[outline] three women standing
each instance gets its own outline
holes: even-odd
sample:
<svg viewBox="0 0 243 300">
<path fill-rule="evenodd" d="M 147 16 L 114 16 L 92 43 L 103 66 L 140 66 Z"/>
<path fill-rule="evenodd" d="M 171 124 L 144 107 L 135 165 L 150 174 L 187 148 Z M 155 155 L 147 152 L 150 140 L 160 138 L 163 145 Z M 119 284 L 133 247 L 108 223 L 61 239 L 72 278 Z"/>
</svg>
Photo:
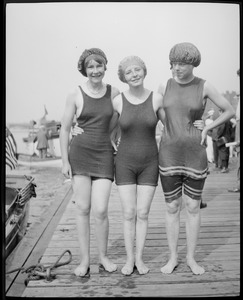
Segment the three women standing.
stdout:
<svg viewBox="0 0 243 300">
<path fill-rule="evenodd" d="M 149 270 L 142 258 L 147 232 L 149 211 L 157 184 L 159 171 L 167 208 L 166 215 L 167 238 L 171 254 L 169 262 L 160 270 L 164 273 L 171 273 L 178 264 L 177 244 L 179 233 L 180 210 L 182 202 L 182 191 L 184 187 L 184 198 L 187 215 L 186 231 L 187 235 L 187 263 L 194 274 L 202 274 L 205 270 L 195 262 L 194 256 L 200 227 L 200 200 L 208 169 L 205 141 L 209 130 L 219 125 L 232 117 L 234 113 L 229 103 L 208 82 L 193 75 L 193 68 L 200 64 L 201 56 L 197 48 L 188 42 L 174 45 L 169 55 L 174 77 L 168 80 L 166 86 L 161 85 L 157 94 L 144 87 L 144 79 L 148 71 L 143 61 L 138 56 L 129 56 L 122 60 L 119 66 L 118 74 L 121 81 L 128 84 L 129 89 L 121 94 L 117 89 L 104 85 L 102 81 L 106 67 L 107 59 L 101 50 L 86 50 L 80 58 L 79 71 L 90 80 L 68 97 L 61 132 L 61 145 L 63 164 L 63 175 L 73 177 L 73 199 L 77 205 L 77 221 L 81 253 L 81 264 L 75 271 L 76 276 L 84 276 L 89 268 L 89 218 L 91 202 L 94 208 L 100 261 L 105 269 L 112 272 L 118 267 L 107 259 L 108 219 L 108 202 L 113 176 L 113 153 L 109 136 L 114 111 L 119 117 L 118 121 L 121 132 L 121 139 L 115 160 L 115 178 L 122 206 L 124 236 L 127 259 L 122 271 L 124 275 L 131 275 L 135 266 L 140 274 L 146 274 Z M 223 114 L 211 124 L 206 126 L 201 132 L 201 126 L 198 122 L 203 114 L 207 97 L 223 110 Z M 70 146 L 70 153 L 68 156 L 68 139 L 74 114 L 84 133 L 75 137 Z M 159 118 L 163 122 L 164 130 L 160 144 L 159 155 L 154 132 Z M 136 238 L 136 252 L 134 256 L 134 244 Z"/>
</svg>

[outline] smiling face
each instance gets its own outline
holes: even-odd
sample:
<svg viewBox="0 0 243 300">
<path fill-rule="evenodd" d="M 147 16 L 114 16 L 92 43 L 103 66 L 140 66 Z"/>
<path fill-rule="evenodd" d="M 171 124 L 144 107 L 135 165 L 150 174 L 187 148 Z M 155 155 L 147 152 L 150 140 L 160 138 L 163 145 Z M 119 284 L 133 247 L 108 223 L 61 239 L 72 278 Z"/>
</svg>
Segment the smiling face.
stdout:
<svg viewBox="0 0 243 300">
<path fill-rule="evenodd" d="M 138 86 L 142 84 L 145 76 L 144 70 L 141 66 L 134 64 L 129 66 L 125 69 L 124 74 L 125 79 L 128 84 L 134 86 Z"/>
<path fill-rule="evenodd" d="M 102 61 L 94 60 L 89 60 L 85 67 L 86 68 L 86 72 L 88 79 L 95 83 L 102 81 L 103 78 L 105 74 L 105 65 Z"/>
</svg>

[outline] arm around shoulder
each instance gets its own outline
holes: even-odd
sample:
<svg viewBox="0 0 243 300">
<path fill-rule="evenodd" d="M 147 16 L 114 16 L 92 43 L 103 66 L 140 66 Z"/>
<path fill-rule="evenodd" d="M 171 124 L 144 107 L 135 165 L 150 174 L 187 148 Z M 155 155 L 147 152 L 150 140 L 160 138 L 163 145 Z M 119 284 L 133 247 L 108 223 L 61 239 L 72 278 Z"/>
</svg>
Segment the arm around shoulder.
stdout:
<svg viewBox="0 0 243 300">
<path fill-rule="evenodd" d="M 163 83 L 161 83 L 158 88 L 158 91 L 157 92 L 163 96 L 164 96 L 166 85 Z"/>
<path fill-rule="evenodd" d="M 114 99 L 118 94 L 119 96 L 120 92 L 118 88 L 114 87 L 112 87 L 111 92 L 111 98 Z"/>
<path fill-rule="evenodd" d="M 155 113 L 158 115 L 159 110 L 163 108 L 163 97 L 160 93 L 156 92 L 154 92 L 153 95 L 153 104 Z"/>
<path fill-rule="evenodd" d="M 114 111 L 115 112 L 119 114 L 121 114 L 122 108 L 122 97 L 120 93 L 118 95 L 113 98 L 112 103 Z"/>
</svg>

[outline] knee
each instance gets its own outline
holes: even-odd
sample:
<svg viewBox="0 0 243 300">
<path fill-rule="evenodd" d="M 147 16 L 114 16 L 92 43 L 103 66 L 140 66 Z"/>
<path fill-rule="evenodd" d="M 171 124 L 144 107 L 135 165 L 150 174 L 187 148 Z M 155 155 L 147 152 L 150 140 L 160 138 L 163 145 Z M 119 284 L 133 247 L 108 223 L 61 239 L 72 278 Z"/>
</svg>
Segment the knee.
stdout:
<svg viewBox="0 0 243 300">
<path fill-rule="evenodd" d="M 149 211 L 144 209 L 141 209 L 137 211 L 137 219 L 141 221 L 147 221 L 148 219 Z"/>
<path fill-rule="evenodd" d="M 97 222 L 98 221 L 102 221 L 106 219 L 107 217 L 108 219 L 108 211 L 105 209 L 101 209 L 97 210 L 99 209 L 94 209 L 94 216 Z"/>
<path fill-rule="evenodd" d="M 130 209 L 132 210 L 127 210 L 123 212 L 123 215 L 124 221 L 133 222 L 135 223 L 136 216 L 136 212 L 135 209 Z"/>
<path fill-rule="evenodd" d="M 90 207 L 88 206 L 82 205 L 81 203 L 77 202 L 75 202 L 76 208 L 76 215 L 79 216 L 88 216 L 90 213 Z"/>
<path fill-rule="evenodd" d="M 170 203 L 167 202 L 166 204 L 167 212 L 168 214 L 173 215 L 174 215 L 180 212 L 180 208 L 181 202 L 179 200 L 175 200 Z"/>
<path fill-rule="evenodd" d="M 186 209 L 188 213 L 194 215 L 199 213 L 200 209 L 200 202 L 199 200 L 191 199 L 188 201 L 186 201 Z"/>
<path fill-rule="evenodd" d="M 75 197 L 75 195 L 73 195 L 72 202 L 76 203 L 75 204 L 75 211 L 77 216 L 88 216 L 90 214 L 90 210 L 91 208 L 89 204 L 88 203 L 84 203 L 84 201 L 80 201 L 80 197 Z"/>
</svg>

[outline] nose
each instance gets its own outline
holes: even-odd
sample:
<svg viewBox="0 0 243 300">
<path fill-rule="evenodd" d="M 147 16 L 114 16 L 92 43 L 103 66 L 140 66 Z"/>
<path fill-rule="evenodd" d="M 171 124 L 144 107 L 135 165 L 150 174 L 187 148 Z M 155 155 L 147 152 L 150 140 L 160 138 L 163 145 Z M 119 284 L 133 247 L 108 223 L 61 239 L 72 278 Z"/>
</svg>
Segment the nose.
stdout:
<svg viewBox="0 0 243 300">
<path fill-rule="evenodd" d="M 132 76 L 136 77 L 138 73 L 136 70 L 132 70 Z"/>
</svg>

